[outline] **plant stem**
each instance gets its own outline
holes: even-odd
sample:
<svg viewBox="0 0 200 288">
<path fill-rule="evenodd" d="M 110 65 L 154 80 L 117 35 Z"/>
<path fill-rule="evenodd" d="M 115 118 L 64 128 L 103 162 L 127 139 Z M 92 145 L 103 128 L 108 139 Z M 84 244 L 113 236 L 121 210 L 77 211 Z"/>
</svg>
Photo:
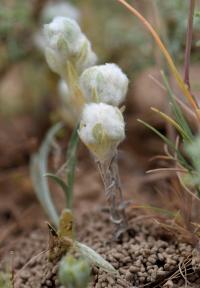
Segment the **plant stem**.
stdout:
<svg viewBox="0 0 200 288">
<path fill-rule="evenodd" d="M 67 187 L 66 196 L 67 208 L 72 209 L 73 205 L 73 191 L 74 185 L 75 173 L 77 158 L 77 153 L 79 141 L 78 131 L 79 123 L 74 129 L 68 145 L 67 154 L 66 156 L 67 160 Z"/>
<path fill-rule="evenodd" d="M 192 42 L 193 22 L 193 18 L 195 7 L 195 0 L 188 0 L 190 1 L 189 5 L 188 22 L 186 38 L 186 47 L 185 52 L 184 69 L 184 81 L 188 87 L 189 90 L 190 88 L 190 80 L 189 75 L 190 61 Z"/>
<path fill-rule="evenodd" d="M 116 234 L 116 238 L 118 238 L 127 228 L 127 224 L 123 194 L 121 187 L 121 185 L 118 168 L 117 159 L 117 150 L 112 157 L 112 158 L 106 161 L 102 162 L 97 162 L 97 163 L 102 180 L 104 184 L 105 193 L 110 207 L 110 214 L 111 220 L 117 227 Z"/>
</svg>

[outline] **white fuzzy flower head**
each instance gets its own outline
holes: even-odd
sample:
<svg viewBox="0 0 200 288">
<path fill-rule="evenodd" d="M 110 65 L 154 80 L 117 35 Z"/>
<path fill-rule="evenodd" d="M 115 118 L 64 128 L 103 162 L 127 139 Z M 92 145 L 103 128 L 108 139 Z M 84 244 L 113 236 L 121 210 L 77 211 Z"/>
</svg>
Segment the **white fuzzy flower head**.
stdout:
<svg viewBox="0 0 200 288">
<path fill-rule="evenodd" d="M 41 22 L 44 23 L 49 23 L 54 18 L 58 16 L 61 16 L 70 18 L 76 20 L 74 21 L 79 21 L 80 19 L 80 13 L 78 9 L 73 5 L 69 3 L 60 1 L 62 2 L 55 3 L 51 2 L 47 2 L 42 11 L 41 18 Z"/>
<path fill-rule="evenodd" d="M 41 14 L 40 21 L 42 24 L 47 24 L 52 21 L 54 17 L 60 16 L 67 17 L 76 21 L 79 22 L 80 18 L 80 13 L 78 9 L 70 3 L 64 2 L 52 3 L 54 2 L 47 2 L 47 3 L 44 7 Z M 33 40 L 37 48 L 43 52 L 45 51 L 46 43 L 43 31 L 41 28 L 40 30 L 33 35 Z"/>
<path fill-rule="evenodd" d="M 106 65 L 101 65 L 88 68 L 82 74 L 80 78 L 80 86 L 85 98 L 86 102 L 101 102 L 109 104 L 115 106 L 119 106 L 124 100 L 127 92 L 128 86 L 128 78 L 116 64 L 104 64 Z"/>
<path fill-rule="evenodd" d="M 79 136 L 83 142 L 99 161 L 103 161 L 107 159 L 113 155 L 113 153 L 119 144 L 125 137 L 125 125 L 123 117 L 121 111 L 116 107 L 102 103 L 91 103 L 85 105 L 82 114 L 79 131 Z"/>
<path fill-rule="evenodd" d="M 82 33 L 80 28 L 78 24 L 74 20 L 64 17 L 57 17 L 49 24 L 44 25 L 44 34 L 46 38 L 46 43 L 45 54 L 47 62 L 50 67 L 54 72 L 58 73 L 61 77 L 66 78 L 67 69 L 67 65 L 68 61 L 72 61 L 79 74 L 85 69 L 93 65 L 96 61 L 96 56 L 92 50 L 91 45 L 86 36 Z"/>
</svg>

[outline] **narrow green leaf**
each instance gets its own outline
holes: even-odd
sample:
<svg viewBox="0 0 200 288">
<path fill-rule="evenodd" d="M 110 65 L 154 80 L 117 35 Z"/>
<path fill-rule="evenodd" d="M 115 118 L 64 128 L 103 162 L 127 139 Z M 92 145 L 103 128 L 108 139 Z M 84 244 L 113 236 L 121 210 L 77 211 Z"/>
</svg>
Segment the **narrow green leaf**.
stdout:
<svg viewBox="0 0 200 288">
<path fill-rule="evenodd" d="M 44 175 L 44 176 L 49 178 L 53 180 L 54 182 L 60 186 L 60 187 L 64 192 L 65 193 L 67 194 L 68 192 L 68 187 L 64 181 L 59 177 L 56 175 L 52 173 L 47 173 L 45 174 Z"/>
<path fill-rule="evenodd" d="M 59 218 L 57 211 L 52 200 L 48 185 L 47 177 L 43 177 L 43 175 L 47 173 L 48 162 L 48 158 L 51 146 L 52 143 L 54 138 L 57 133 L 63 126 L 61 123 L 58 123 L 55 125 L 48 131 L 46 136 L 38 152 L 31 157 L 30 170 L 31 176 L 36 193 L 37 196 L 44 210 L 47 214 L 50 219 L 55 226 L 58 226 Z"/>
<path fill-rule="evenodd" d="M 105 271 L 109 273 L 116 274 L 117 272 L 113 266 L 100 255 L 92 249 L 84 244 L 76 241 L 76 245 L 78 249 L 78 250 L 82 255 L 91 265 L 95 265 L 100 268 L 101 268 Z"/>
<path fill-rule="evenodd" d="M 190 139 L 187 134 L 184 130 L 179 124 L 179 123 L 172 118 L 170 116 L 163 112 L 153 107 L 152 106 L 151 110 L 159 114 L 159 116 L 163 118 L 165 121 L 176 129 L 182 137 L 183 139 L 190 142 Z"/>
<path fill-rule="evenodd" d="M 151 130 L 161 138 L 175 153 L 176 151 L 176 153 L 181 164 L 186 168 L 190 170 L 191 170 L 191 167 L 181 153 L 176 147 L 173 142 L 166 137 L 155 128 L 149 124 L 144 121 L 143 121 L 140 119 L 138 119 L 138 123 L 139 122 L 145 126 L 149 129 Z"/>
<path fill-rule="evenodd" d="M 73 204 L 73 191 L 75 174 L 75 170 L 77 158 L 77 150 L 79 141 L 78 130 L 79 125 L 77 125 L 74 129 L 70 140 L 68 146 L 66 158 L 67 158 L 67 188 L 68 186 L 66 193 L 67 208 L 71 209 Z"/>
<path fill-rule="evenodd" d="M 164 84 L 168 92 L 168 94 L 172 103 L 172 104 L 171 108 L 174 115 L 178 124 L 181 126 L 184 131 L 185 132 L 183 133 L 187 135 L 187 139 L 186 137 L 185 139 L 183 134 L 183 138 L 187 141 L 189 140 L 191 142 L 194 137 L 194 136 L 190 127 L 184 115 L 180 106 L 177 102 L 173 93 L 173 91 L 172 91 L 166 76 L 164 72 L 162 71 L 161 70 L 161 74 L 163 78 Z"/>
</svg>

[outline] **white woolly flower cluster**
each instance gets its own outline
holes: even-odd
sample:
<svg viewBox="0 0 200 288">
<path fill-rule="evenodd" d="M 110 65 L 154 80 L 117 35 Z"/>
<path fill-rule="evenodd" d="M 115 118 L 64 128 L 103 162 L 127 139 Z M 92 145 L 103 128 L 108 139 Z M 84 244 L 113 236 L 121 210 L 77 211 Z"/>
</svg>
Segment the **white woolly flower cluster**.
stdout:
<svg viewBox="0 0 200 288">
<path fill-rule="evenodd" d="M 70 3 L 66 2 L 61 2 L 55 3 L 51 2 L 47 2 L 44 6 L 40 17 L 40 22 L 42 26 L 51 22 L 55 17 L 60 16 L 67 17 L 76 21 L 79 22 L 79 21 L 81 17 L 80 12 L 75 6 Z M 33 40 L 38 49 L 42 51 L 42 52 L 45 51 L 46 43 L 43 31 L 41 28 L 40 30 L 36 32 L 33 36 Z"/>
<path fill-rule="evenodd" d="M 128 78 L 116 64 L 107 63 L 109 64 L 90 67 L 83 72 L 80 78 L 80 87 L 84 95 L 84 97 L 87 103 L 94 102 L 101 102 L 109 104 L 114 106 L 118 106 L 124 101 L 128 88 Z"/>
<path fill-rule="evenodd" d="M 81 139 L 98 160 L 102 162 L 110 158 L 114 154 L 116 149 L 119 144 L 125 137 L 125 125 L 122 113 L 117 107 L 124 101 L 128 87 L 128 78 L 116 64 L 106 64 L 87 68 L 80 77 L 79 84 L 85 100 L 88 104 L 84 106 L 80 125 L 79 134 Z"/>
<path fill-rule="evenodd" d="M 62 108 L 63 114 L 66 114 L 65 118 L 71 126 L 80 119 L 79 135 L 81 139 L 99 161 L 104 161 L 112 156 L 120 142 L 125 138 L 125 125 L 122 113 L 118 107 L 124 101 L 128 87 L 128 78 L 116 64 L 109 64 L 94 66 L 96 59 L 96 55 L 92 52 L 90 43 L 75 21 L 64 17 L 57 17 L 49 24 L 45 25 L 44 30 L 47 41 L 45 52 L 47 61 L 52 70 L 59 74 L 67 82 L 61 81 L 59 85 L 59 90 L 62 102 L 66 108 Z M 87 102 L 84 106 L 83 102 Z M 80 112 L 82 109 L 82 116 Z"/>
<path fill-rule="evenodd" d="M 85 105 L 83 110 L 80 124 L 79 135 L 81 139 L 98 160 L 103 161 L 107 158 L 114 152 L 118 145 L 125 137 L 125 125 L 123 117 L 121 111 L 116 107 L 103 103 L 91 103 Z"/>
<path fill-rule="evenodd" d="M 47 3 L 44 7 L 41 14 L 41 19 L 42 23 L 49 23 L 54 17 L 61 16 L 70 18 L 76 20 L 74 21 L 79 21 L 80 19 L 80 13 L 78 9 L 73 5 L 71 3 L 65 2 L 61 2 L 55 3 L 51 2 L 47 2 Z"/>
<path fill-rule="evenodd" d="M 57 17 L 49 24 L 44 25 L 44 34 L 46 38 L 45 56 L 48 64 L 53 71 L 59 74 L 62 78 L 66 78 L 67 70 L 67 65 L 68 61 L 72 61 L 78 73 L 79 74 L 87 68 L 95 64 L 97 58 L 94 52 L 92 51 L 90 43 L 86 37 L 81 31 L 80 27 L 74 20 L 64 17 Z"/>
</svg>

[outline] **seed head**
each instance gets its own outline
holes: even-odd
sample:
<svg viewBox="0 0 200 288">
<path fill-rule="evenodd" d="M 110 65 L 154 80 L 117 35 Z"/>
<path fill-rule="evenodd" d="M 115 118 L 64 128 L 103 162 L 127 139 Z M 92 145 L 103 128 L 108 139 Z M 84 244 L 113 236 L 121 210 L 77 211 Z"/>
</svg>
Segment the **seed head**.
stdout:
<svg viewBox="0 0 200 288">
<path fill-rule="evenodd" d="M 96 60 L 96 56 L 92 50 L 91 45 L 86 36 L 82 33 L 78 24 L 74 20 L 64 17 L 57 17 L 49 24 L 44 25 L 44 34 L 46 38 L 46 43 L 45 54 L 47 62 L 51 69 L 62 77 L 66 78 L 67 69 L 67 65 L 68 61 L 72 62 L 79 73 L 80 73 L 85 69 L 95 64 Z"/>
<path fill-rule="evenodd" d="M 81 139 L 88 148 L 94 155 L 98 160 L 103 161 L 110 157 L 115 150 L 119 144 L 125 137 L 125 125 L 123 117 L 121 111 L 116 107 L 102 103 L 91 103 L 85 105 L 82 114 L 79 131 L 79 135 Z"/>
<path fill-rule="evenodd" d="M 88 68 L 82 74 L 80 78 L 80 87 L 84 95 L 86 102 L 101 102 L 109 104 L 115 106 L 119 106 L 124 100 L 127 92 L 128 86 L 128 78 L 116 64 L 104 64 L 106 65 L 101 65 Z"/>
</svg>

